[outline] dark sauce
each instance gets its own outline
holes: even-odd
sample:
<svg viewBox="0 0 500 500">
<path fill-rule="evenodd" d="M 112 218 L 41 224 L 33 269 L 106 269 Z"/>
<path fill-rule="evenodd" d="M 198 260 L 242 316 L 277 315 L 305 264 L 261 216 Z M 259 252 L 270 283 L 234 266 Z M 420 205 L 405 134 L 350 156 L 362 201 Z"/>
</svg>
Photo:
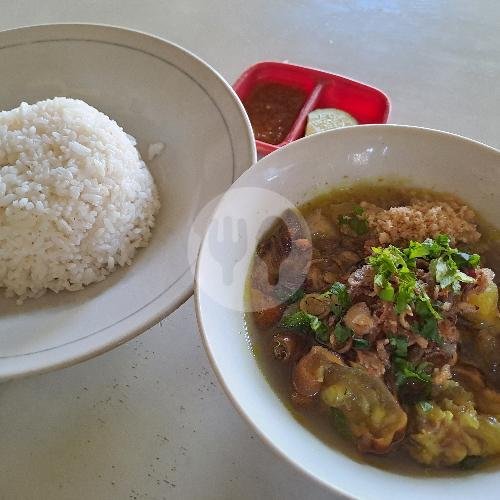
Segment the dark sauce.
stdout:
<svg viewBox="0 0 500 500">
<path fill-rule="evenodd" d="M 253 91 L 243 103 L 250 120 L 256 140 L 275 145 L 283 142 L 290 131 L 297 117 L 307 98 L 306 92 L 299 88 L 276 83 L 262 83 L 257 85 Z"/>
</svg>

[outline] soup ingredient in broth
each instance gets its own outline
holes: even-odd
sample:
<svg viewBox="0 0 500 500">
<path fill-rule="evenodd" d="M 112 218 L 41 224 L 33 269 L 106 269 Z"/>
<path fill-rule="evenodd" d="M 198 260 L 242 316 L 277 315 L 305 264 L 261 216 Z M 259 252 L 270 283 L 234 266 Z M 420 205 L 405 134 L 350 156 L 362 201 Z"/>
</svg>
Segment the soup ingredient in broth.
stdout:
<svg viewBox="0 0 500 500">
<path fill-rule="evenodd" d="M 464 243 L 474 243 L 479 240 L 480 235 L 476 228 L 474 212 L 468 207 L 453 200 L 443 201 L 437 205 L 434 201 L 421 200 L 412 200 L 410 204 L 385 209 L 363 201 L 360 205 L 367 223 L 372 230 L 375 238 L 369 241 L 370 244 L 380 244 L 385 245 L 389 243 L 397 244 L 411 240 L 422 240 L 428 237 L 433 237 L 441 233 L 446 233 L 450 235 L 452 244 L 458 241 Z"/>
<path fill-rule="evenodd" d="M 290 86 L 279 83 L 259 83 L 243 103 L 250 120 L 256 140 L 275 145 L 283 142 L 290 131 L 300 111 L 306 100 L 307 96 L 305 91 L 297 87 Z"/>
<path fill-rule="evenodd" d="M 0 112 L 0 287 L 5 289 L 7 296 L 18 298 L 19 303 L 30 297 L 38 297 L 47 291 L 78 290 L 87 285 L 102 280 L 118 267 L 130 264 L 138 248 L 146 246 L 149 242 L 159 204 L 158 193 L 152 177 L 136 148 L 135 140 L 107 116 L 80 100 L 58 97 L 31 105 L 23 103 L 16 109 Z"/>
<path fill-rule="evenodd" d="M 454 198 L 435 199 L 426 192 L 419 198 L 403 191 L 395 197 L 405 201 L 363 200 L 336 203 L 332 200 L 301 208 L 311 236 L 283 230 L 283 221 L 291 221 L 289 212 L 259 243 L 257 260 L 250 274 L 251 298 L 260 293 L 260 302 L 252 304 L 256 320 L 263 314 L 266 302 L 273 305 L 274 315 L 265 326 L 256 322 L 264 349 L 288 381 L 287 394 L 304 421 L 331 418 L 331 432 L 337 430 L 363 453 L 390 454 L 398 450 L 417 462 L 432 467 L 465 466 L 500 453 L 500 379 L 497 374 L 500 339 L 500 317 L 495 274 L 471 245 L 477 244 L 481 237 L 474 211 Z M 303 253 L 309 245 L 310 265 L 305 269 L 299 253 L 291 257 L 290 249 L 299 242 Z M 270 286 L 277 272 L 288 272 L 279 282 L 291 285 L 289 292 Z"/>
<path fill-rule="evenodd" d="M 308 136 L 317 133 L 344 127 L 349 126 L 358 125 L 358 121 L 350 114 L 342 110 L 334 108 L 326 108 L 322 109 L 318 109 L 311 111 L 308 115 L 307 123 L 305 132 L 305 136 Z"/>
</svg>

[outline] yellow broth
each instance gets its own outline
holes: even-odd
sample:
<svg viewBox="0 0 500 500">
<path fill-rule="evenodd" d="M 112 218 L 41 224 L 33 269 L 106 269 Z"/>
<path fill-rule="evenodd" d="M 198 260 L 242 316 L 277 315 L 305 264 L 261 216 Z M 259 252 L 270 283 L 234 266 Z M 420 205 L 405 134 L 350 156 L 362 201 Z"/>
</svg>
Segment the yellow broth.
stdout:
<svg viewBox="0 0 500 500">
<path fill-rule="evenodd" d="M 436 468 L 426 467 L 414 461 L 402 446 L 398 446 L 387 455 L 362 454 L 358 452 L 354 443 L 350 442 L 336 433 L 328 408 L 318 403 L 310 407 L 298 407 L 290 401 L 292 363 L 282 363 L 276 360 L 272 353 L 273 333 L 277 331 L 275 326 L 267 330 L 257 329 L 251 313 L 246 313 L 246 322 L 255 357 L 262 372 L 271 387 L 295 419 L 323 442 L 347 455 L 352 459 L 362 463 L 367 463 L 385 470 L 412 476 L 448 476 L 452 474 L 467 474 L 476 471 L 478 466 L 471 470 L 462 470 L 458 468 Z M 318 209 L 330 212 L 334 221 L 338 211 L 336 205 L 341 207 L 340 213 L 345 214 L 362 201 L 372 203 L 384 208 L 407 204 L 413 199 L 447 201 L 452 200 L 468 204 L 451 194 L 406 186 L 400 181 L 390 182 L 381 180 L 373 182 L 360 182 L 323 193 L 298 207 L 303 217 Z M 481 254 L 481 265 L 492 268 L 498 276 L 500 269 L 500 255 L 499 250 L 500 232 L 494 227 L 488 224 L 476 213 L 478 228 L 482 235 L 480 241 L 472 248 L 458 247 Z M 495 457 L 488 459 L 478 467 L 483 470 L 495 467 L 500 459 Z M 246 297 L 249 303 L 250 276 L 249 272 Z"/>
</svg>

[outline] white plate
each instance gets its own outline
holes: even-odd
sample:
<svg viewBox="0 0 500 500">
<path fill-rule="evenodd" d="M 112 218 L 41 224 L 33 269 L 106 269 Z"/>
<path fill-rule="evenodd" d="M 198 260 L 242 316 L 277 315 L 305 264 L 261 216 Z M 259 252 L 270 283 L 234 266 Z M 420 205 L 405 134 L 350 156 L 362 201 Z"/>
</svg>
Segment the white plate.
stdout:
<svg viewBox="0 0 500 500">
<path fill-rule="evenodd" d="M 138 140 L 139 148 L 146 161 L 148 144 L 163 142 L 166 150 L 149 165 L 159 189 L 162 205 L 150 246 L 139 253 L 132 266 L 80 292 L 53 294 L 17 307 L 10 301 L 0 298 L 0 379 L 61 367 L 90 357 L 113 347 L 142 332 L 179 306 L 192 292 L 192 276 L 188 260 L 188 240 L 190 227 L 199 210 L 228 187 L 256 158 L 252 131 L 242 105 L 231 88 L 212 68 L 189 52 L 164 40 L 141 33 L 114 27 L 69 24 L 28 27 L 0 33 L 0 59 L 1 73 L 0 110 L 10 109 L 25 101 L 30 103 L 55 96 L 80 98 L 107 114 Z"/>
<path fill-rule="evenodd" d="M 384 125 L 369 125 L 342 129 L 305 138 L 267 156 L 240 177 L 225 195 L 216 210 L 200 251 L 196 280 L 197 315 L 208 353 L 219 377 L 232 401 L 242 414 L 274 449 L 312 477 L 334 490 L 363 499 L 378 499 L 473 498 L 479 494 L 482 499 L 498 499 L 498 473 L 493 470 L 470 475 L 435 477 L 410 477 L 375 468 L 365 463 L 355 462 L 340 452 L 326 445 L 298 423 L 277 397 L 260 371 L 249 344 L 245 321 L 240 309 L 244 301 L 244 283 L 260 230 L 271 215 L 280 213 L 287 199 L 293 204 L 301 203 L 329 187 L 360 179 L 399 176 L 418 186 L 438 189 L 459 194 L 491 222 L 498 226 L 498 210 L 500 195 L 500 152 L 479 143 L 450 134 L 412 127 Z M 227 238 L 214 245 L 217 222 L 227 217 L 245 221 L 239 229 L 241 235 L 246 227 L 247 239 L 246 251 L 243 256 L 244 245 L 235 245 L 236 238 Z M 226 282 L 221 271 L 221 262 L 231 264 L 226 271 Z"/>
</svg>

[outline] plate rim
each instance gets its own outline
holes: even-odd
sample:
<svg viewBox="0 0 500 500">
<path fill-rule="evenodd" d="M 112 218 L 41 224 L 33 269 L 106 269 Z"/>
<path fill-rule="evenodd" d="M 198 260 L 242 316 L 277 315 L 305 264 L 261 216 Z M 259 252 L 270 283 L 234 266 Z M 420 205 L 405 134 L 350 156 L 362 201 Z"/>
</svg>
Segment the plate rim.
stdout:
<svg viewBox="0 0 500 500">
<path fill-rule="evenodd" d="M 112 325 L 108 330 L 109 338 L 100 339 L 98 333 L 75 340 L 71 343 L 32 353 L 25 353 L 0 359 L 0 381 L 12 379 L 50 371 L 66 367 L 90 359 L 124 343 L 147 330 L 172 313 L 193 295 L 193 274 L 189 265 L 181 273 L 177 283 L 172 287 L 178 290 L 165 305 L 161 305 L 162 296 L 157 297 L 148 305 L 125 320 L 125 324 Z M 235 161 L 231 182 L 224 186 L 219 194 L 223 194 L 242 173 L 256 162 L 257 156 L 253 134 L 250 122 L 243 105 L 232 87 L 216 69 L 188 49 L 157 35 L 134 29 L 110 24 L 64 22 L 26 25 L 0 31 L 0 38 L 19 35 L 24 32 L 29 32 L 36 36 L 37 31 L 41 34 L 56 30 L 65 30 L 73 28 L 79 32 L 74 33 L 75 38 L 81 37 L 85 30 L 93 30 L 94 37 L 98 33 L 133 36 L 136 44 L 141 37 L 172 49 L 184 57 L 191 60 L 214 76 L 217 83 L 228 95 L 239 114 L 240 125 L 245 132 L 247 145 L 243 150 L 233 154 L 239 156 L 239 161 Z M 95 345 L 78 350 L 78 347 L 98 338 Z M 137 324 L 127 325 L 135 315 Z M 228 126 L 228 132 L 231 136 L 231 130 Z M 6 43 L 3 48 L 9 48 Z"/>
</svg>

